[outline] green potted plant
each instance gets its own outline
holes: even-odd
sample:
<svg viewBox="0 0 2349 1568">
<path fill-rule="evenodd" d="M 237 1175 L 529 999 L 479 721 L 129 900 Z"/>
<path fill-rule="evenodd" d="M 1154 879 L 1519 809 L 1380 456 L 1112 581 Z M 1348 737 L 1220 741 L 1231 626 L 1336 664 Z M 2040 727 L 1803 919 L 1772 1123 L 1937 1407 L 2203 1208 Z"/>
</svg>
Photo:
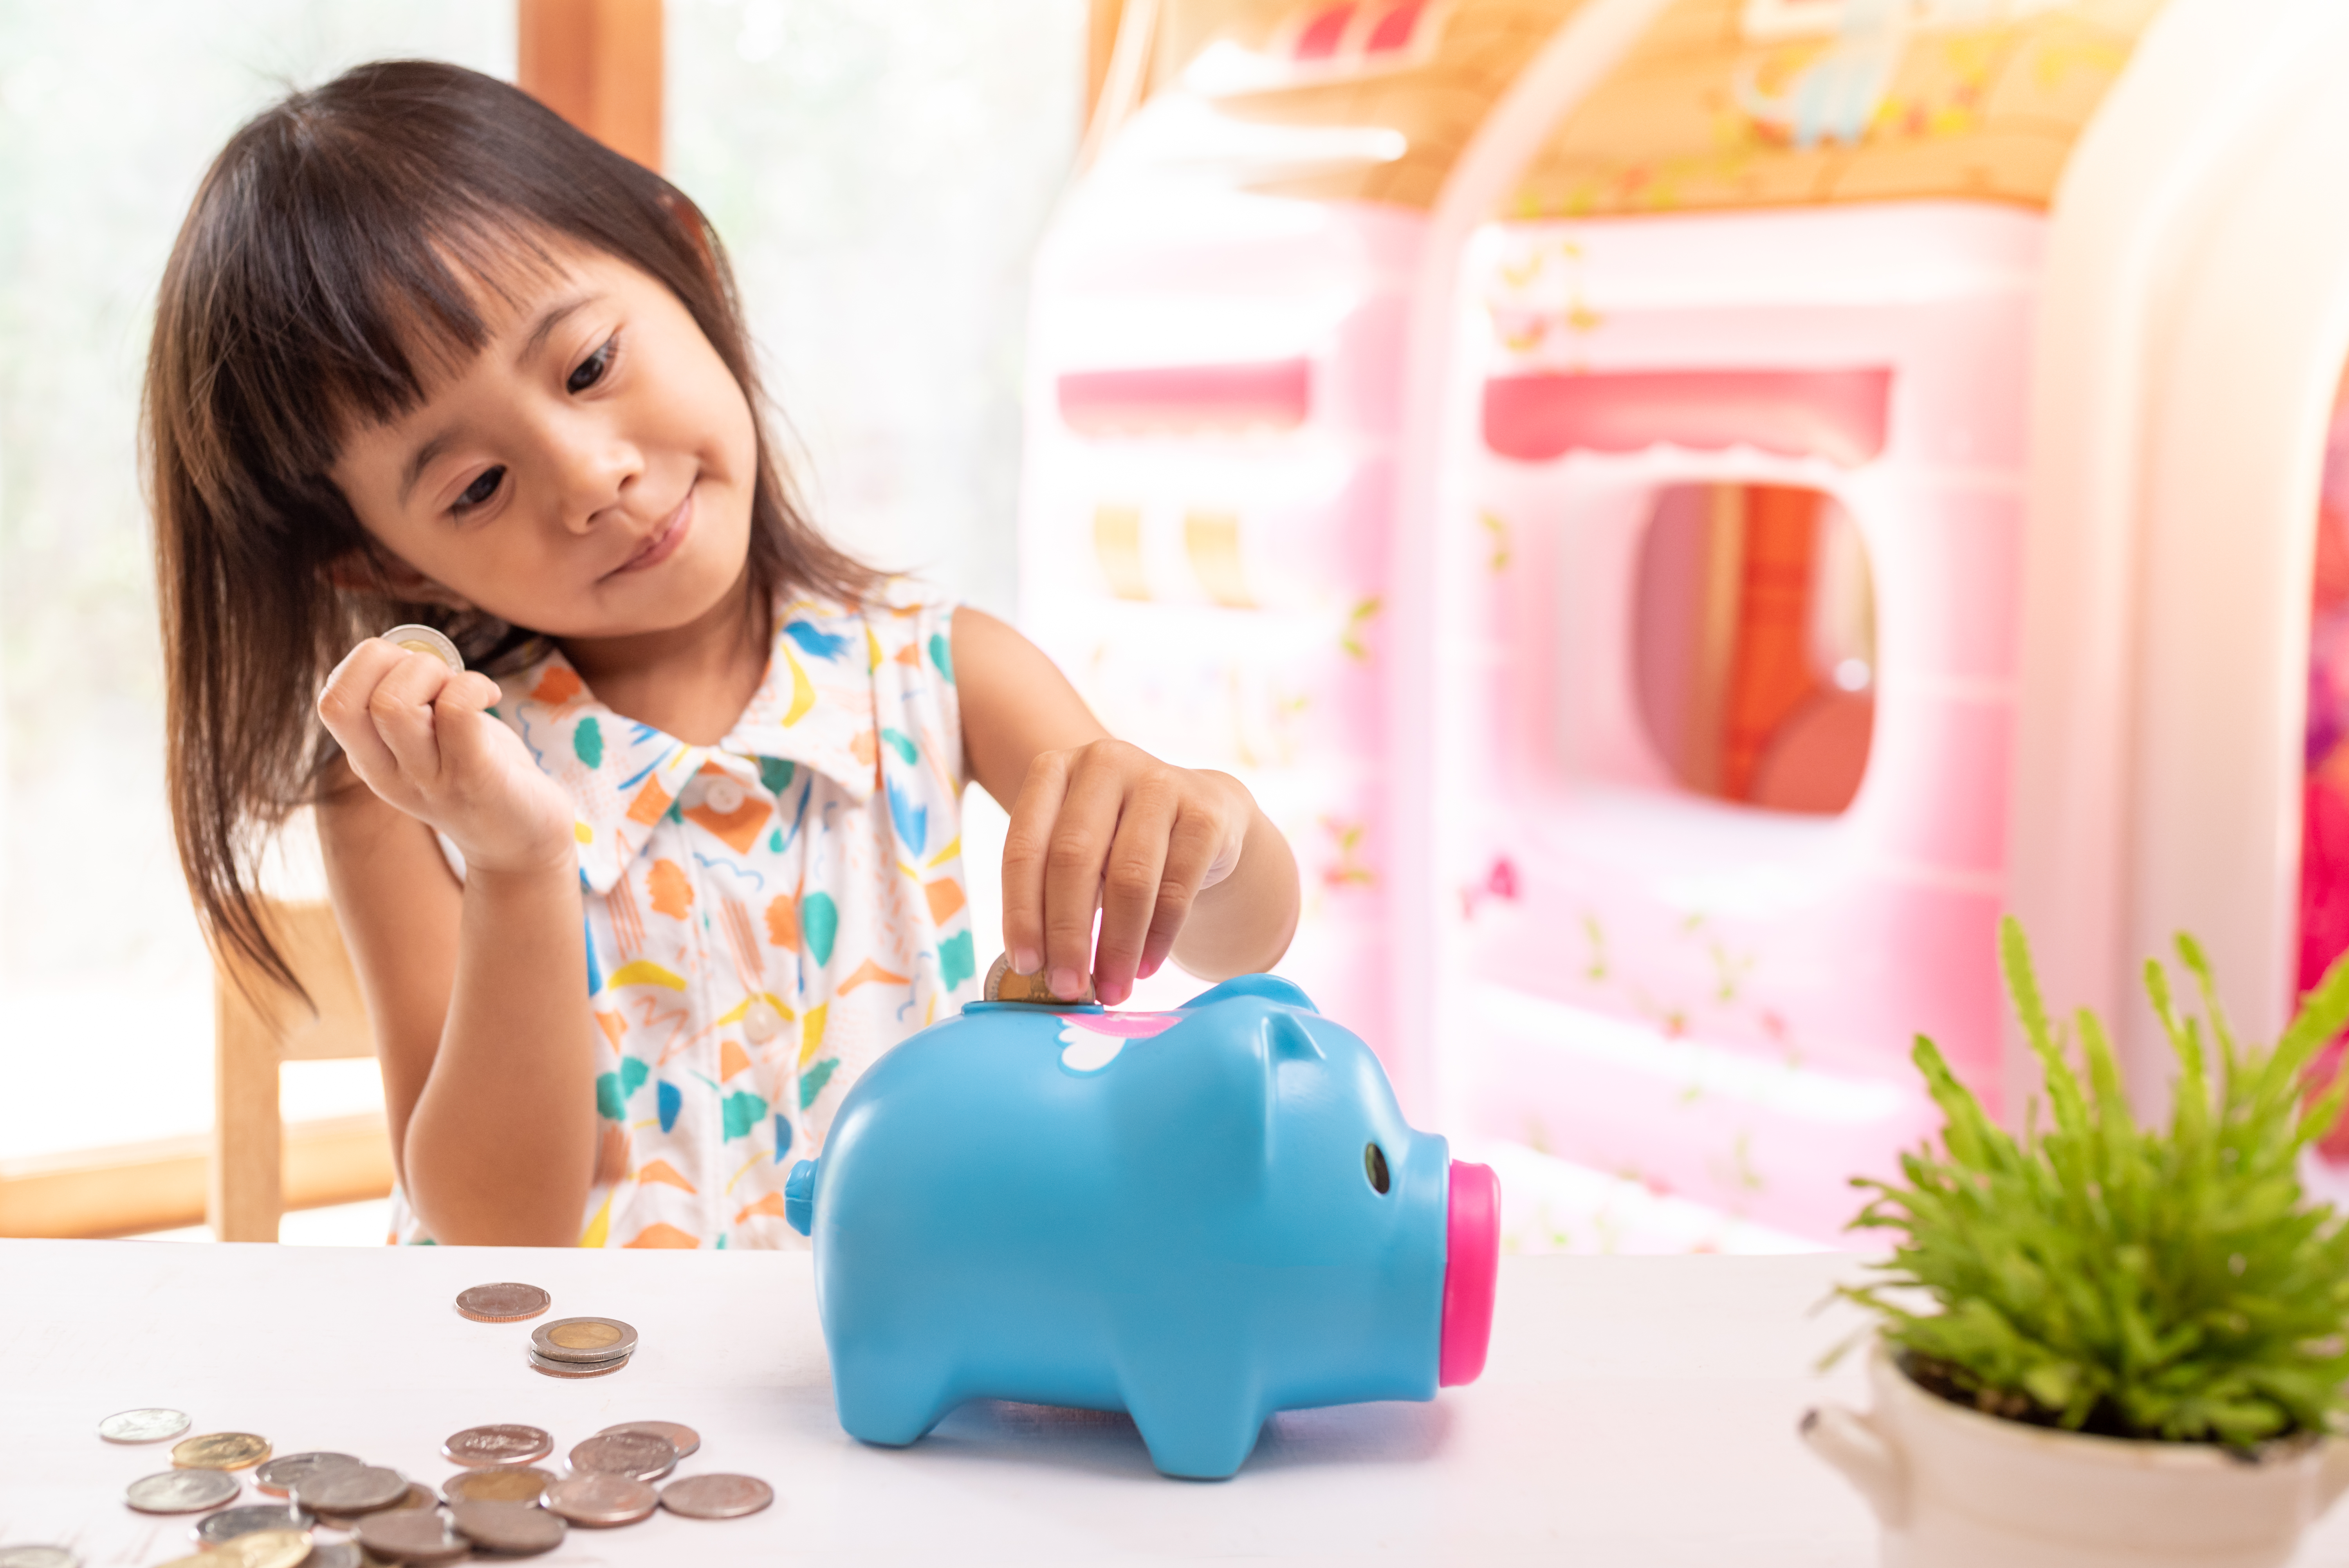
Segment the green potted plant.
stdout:
<svg viewBox="0 0 2349 1568">
<path fill-rule="evenodd" d="M 2301 1533 L 2349 1482 L 2349 1443 L 2333 1434 L 2349 1408 L 2349 1224 L 2302 1191 L 2298 1159 L 2340 1114 L 2349 1075 L 2311 1101 L 2309 1065 L 2349 1018 L 2349 959 L 2333 967 L 2271 1050 L 2246 1047 L 2231 1034 L 2201 951 L 2182 935 L 2177 951 L 2199 992 L 2201 1020 L 2180 1013 L 2160 963 L 2148 961 L 2145 981 L 2178 1067 L 2168 1127 L 2140 1124 L 2130 1112 L 2110 1044 L 2095 1015 L 2082 1010 L 2068 1043 L 2044 1012 L 2019 926 L 2002 924 L 2002 964 L 2023 1033 L 2044 1070 L 2045 1093 L 2019 1137 L 1997 1127 L 1922 1036 L 1913 1054 L 1947 1120 L 1940 1144 L 1903 1157 L 1903 1182 L 1858 1181 L 1876 1194 L 1855 1227 L 1894 1231 L 1898 1243 L 1876 1281 L 1842 1292 L 1875 1316 L 1868 1414 L 1825 1407 L 1804 1417 L 1805 1440 L 1859 1487 L 1884 1525 L 1884 1563 L 1908 1568 L 2258 1567 L 2286 1563 Z"/>
</svg>

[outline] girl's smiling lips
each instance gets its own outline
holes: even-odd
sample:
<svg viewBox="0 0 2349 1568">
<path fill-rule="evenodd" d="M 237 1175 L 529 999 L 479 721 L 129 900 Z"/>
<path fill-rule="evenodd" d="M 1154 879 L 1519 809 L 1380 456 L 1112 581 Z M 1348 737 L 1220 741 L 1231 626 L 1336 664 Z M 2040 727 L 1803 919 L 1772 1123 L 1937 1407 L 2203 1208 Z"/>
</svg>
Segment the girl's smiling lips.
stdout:
<svg viewBox="0 0 2349 1568">
<path fill-rule="evenodd" d="M 694 490 L 689 489 L 685 498 L 654 535 L 649 537 L 624 562 L 610 574 L 614 576 L 647 569 L 668 558 L 680 546 L 690 528 L 693 513 Z"/>
</svg>

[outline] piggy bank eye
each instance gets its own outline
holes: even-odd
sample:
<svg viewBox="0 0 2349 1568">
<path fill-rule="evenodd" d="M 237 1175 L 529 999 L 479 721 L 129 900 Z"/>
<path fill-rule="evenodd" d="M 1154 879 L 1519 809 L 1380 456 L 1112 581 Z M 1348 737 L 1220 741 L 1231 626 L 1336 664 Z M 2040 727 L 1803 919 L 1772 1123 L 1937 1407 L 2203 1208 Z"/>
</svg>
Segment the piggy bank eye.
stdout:
<svg viewBox="0 0 2349 1568">
<path fill-rule="evenodd" d="M 1374 1190 L 1382 1195 L 1389 1191 L 1391 1183 L 1390 1173 L 1386 1158 L 1379 1145 L 1375 1141 L 1366 1144 L 1363 1157 L 1366 1177 Z"/>
</svg>

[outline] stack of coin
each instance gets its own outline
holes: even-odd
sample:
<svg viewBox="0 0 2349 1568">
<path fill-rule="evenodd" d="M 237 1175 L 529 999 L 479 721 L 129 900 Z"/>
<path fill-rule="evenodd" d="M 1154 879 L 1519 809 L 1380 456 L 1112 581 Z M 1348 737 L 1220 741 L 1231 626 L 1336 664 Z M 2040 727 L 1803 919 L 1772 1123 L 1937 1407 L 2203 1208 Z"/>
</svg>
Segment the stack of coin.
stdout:
<svg viewBox="0 0 2349 1568">
<path fill-rule="evenodd" d="M 571 1474 L 603 1473 L 625 1475 L 649 1481 L 668 1474 L 680 1456 L 675 1445 L 666 1438 L 645 1430 L 620 1430 L 597 1434 L 574 1447 L 568 1456 Z"/>
<path fill-rule="evenodd" d="M 605 1375 L 625 1366 L 636 1346 L 637 1335 L 634 1327 L 617 1320 L 592 1317 L 570 1317 L 543 1324 L 533 1331 L 526 1356 L 531 1366 L 552 1376 L 584 1377 Z"/>
</svg>

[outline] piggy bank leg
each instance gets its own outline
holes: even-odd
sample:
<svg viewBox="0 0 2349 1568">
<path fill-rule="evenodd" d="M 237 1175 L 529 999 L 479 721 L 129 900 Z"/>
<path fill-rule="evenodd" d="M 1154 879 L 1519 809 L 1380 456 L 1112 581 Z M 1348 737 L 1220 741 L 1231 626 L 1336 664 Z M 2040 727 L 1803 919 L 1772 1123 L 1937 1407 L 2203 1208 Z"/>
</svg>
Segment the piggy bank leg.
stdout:
<svg viewBox="0 0 2349 1568">
<path fill-rule="evenodd" d="M 1255 1447 L 1265 1418 L 1254 1379 L 1238 1367 L 1207 1368 L 1169 1358 L 1138 1377 L 1129 1376 L 1124 1392 L 1127 1405 L 1156 1468 L 1166 1475 L 1193 1479 L 1226 1479 L 1236 1472 Z"/>
<path fill-rule="evenodd" d="M 928 1432 L 959 1401 L 951 1392 L 947 1370 L 914 1365 L 909 1357 L 898 1355 L 837 1359 L 833 1366 L 836 1407 L 842 1428 L 856 1439 L 881 1446 L 900 1447 L 911 1444 Z"/>
</svg>

